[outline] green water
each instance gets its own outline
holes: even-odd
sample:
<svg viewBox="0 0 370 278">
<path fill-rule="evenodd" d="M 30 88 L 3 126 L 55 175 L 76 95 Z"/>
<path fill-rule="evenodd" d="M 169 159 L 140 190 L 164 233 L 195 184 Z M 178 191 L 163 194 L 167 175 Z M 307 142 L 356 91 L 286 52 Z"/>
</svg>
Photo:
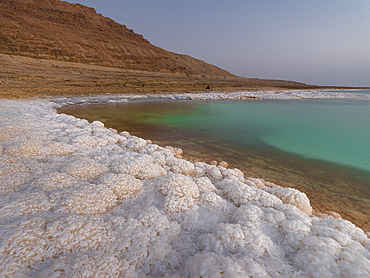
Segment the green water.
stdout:
<svg viewBox="0 0 370 278">
<path fill-rule="evenodd" d="M 331 210 L 339 212 L 343 217 L 352 221 L 370 231 L 370 140 L 370 101 L 357 99 L 311 99 L 309 100 L 258 100 L 236 101 L 156 101 L 113 104 L 87 105 L 63 108 L 61 112 L 90 120 L 100 120 L 108 126 L 121 131 L 125 130 L 161 145 L 169 145 L 182 148 L 189 158 L 196 157 L 206 161 L 215 160 L 226 160 L 231 166 L 241 168 L 246 175 L 258 177 L 286 186 L 295 187 L 305 192 L 311 200 L 314 207 L 320 211 Z"/>
<path fill-rule="evenodd" d="M 191 111 L 169 113 L 164 111 L 157 114 L 150 114 L 146 122 L 168 124 L 209 135 L 211 134 L 224 139 L 236 146 L 243 148 L 264 148 L 275 147 L 281 150 L 299 155 L 304 158 L 319 159 L 351 166 L 370 171 L 370 101 L 362 100 L 278 100 L 272 101 L 260 100 L 262 101 L 224 102 L 214 102 L 196 103 Z"/>
</svg>

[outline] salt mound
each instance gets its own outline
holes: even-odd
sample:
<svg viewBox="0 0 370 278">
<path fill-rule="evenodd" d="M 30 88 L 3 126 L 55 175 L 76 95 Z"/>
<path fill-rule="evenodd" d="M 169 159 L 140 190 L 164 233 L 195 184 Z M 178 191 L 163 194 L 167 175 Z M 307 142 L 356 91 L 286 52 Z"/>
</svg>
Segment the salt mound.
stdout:
<svg viewBox="0 0 370 278">
<path fill-rule="evenodd" d="M 7 277 L 370 277 L 370 239 L 362 230 L 345 220 L 313 215 L 307 195 L 294 189 L 280 187 L 263 180 L 244 176 L 240 170 L 227 168 L 227 163 L 192 163 L 181 158 L 182 150 L 171 147 L 164 148 L 125 132 L 118 133 L 97 121 L 90 124 L 85 120 L 62 114 L 58 115 L 50 102 L 1 100 L 0 108 L 0 277 Z"/>
<path fill-rule="evenodd" d="M 116 173 L 129 174 L 134 176 L 138 176 L 139 174 L 147 164 L 149 164 L 153 163 L 153 158 L 150 156 L 146 154 L 140 154 L 129 152 L 128 153 L 121 157 L 120 161 L 117 161 L 114 165 L 114 170 Z"/>
<path fill-rule="evenodd" d="M 59 142 L 53 142 L 40 150 L 40 153 L 44 155 L 52 155 L 63 156 L 72 154 L 76 149 L 74 146 L 67 144 Z"/>
<path fill-rule="evenodd" d="M 194 166 L 191 162 L 181 159 L 179 159 L 175 157 L 166 157 L 166 165 L 169 169 L 171 171 L 174 173 L 180 173 L 186 175 L 191 175 L 193 172 L 195 167 Z"/>
<path fill-rule="evenodd" d="M 215 206 L 225 202 L 225 200 L 220 196 L 213 192 L 206 192 L 201 194 L 200 199 L 202 203 L 202 204 L 206 204 L 210 206 Z"/>
<path fill-rule="evenodd" d="M 180 174 L 168 174 L 170 175 L 160 178 L 156 179 L 153 183 L 163 195 L 171 195 L 181 197 L 186 197 L 199 198 L 199 190 L 196 184 L 190 177 Z"/>
<path fill-rule="evenodd" d="M 33 179 L 33 177 L 28 168 L 24 163 L 13 157 L 4 155 L 0 155 L 0 194 L 2 194 L 19 191 L 23 187 L 29 182 Z"/>
<path fill-rule="evenodd" d="M 303 193 L 295 189 L 291 188 L 273 187 L 275 188 L 268 188 L 264 190 L 276 196 L 281 199 L 283 203 L 287 204 L 291 204 L 295 206 L 308 215 L 311 215 L 312 211 L 312 206 L 311 208 L 310 202 L 305 193 Z"/>
<path fill-rule="evenodd" d="M 196 204 L 194 199 L 188 196 L 183 196 L 181 197 L 177 196 L 173 196 L 169 195 L 171 196 L 166 196 L 166 197 L 163 203 L 163 211 L 168 214 L 178 213 L 187 211 L 195 207 Z"/>
<path fill-rule="evenodd" d="M 217 184 L 218 188 L 221 189 L 226 198 L 233 202 L 236 206 L 240 206 L 242 204 L 247 204 L 249 203 L 256 204 L 267 207 L 272 207 L 278 204 L 282 203 L 281 200 L 274 196 L 265 192 L 265 191 L 252 187 L 244 183 L 227 179 L 225 179 Z"/>
<path fill-rule="evenodd" d="M 109 188 L 116 194 L 119 199 L 123 199 L 135 196 L 136 195 L 140 192 L 142 188 L 142 184 L 141 180 L 137 179 L 133 176 L 124 174 L 115 174 L 111 173 L 107 175 L 103 177 L 102 176 L 101 182 Z"/>
<path fill-rule="evenodd" d="M 65 171 L 70 175 L 78 179 L 85 180 L 97 179 L 97 178 L 106 173 L 109 171 L 107 167 L 94 161 L 86 160 L 82 160 L 84 161 L 77 161 L 72 163 L 68 165 Z"/>
<path fill-rule="evenodd" d="M 63 195 L 61 196 L 62 200 L 60 204 L 62 206 L 61 211 L 70 213 L 79 214 L 87 214 L 91 215 L 104 213 L 117 204 L 117 197 L 112 190 L 104 186 L 89 184 L 78 186 L 70 189 L 61 191 Z"/>
<path fill-rule="evenodd" d="M 198 187 L 198 189 L 201 194 L 207 192 L 216 192 L 217 190 L 215 186 L 214 186 L 209 178 L 205 177 L 199 177 L 201 178 L 196 178 L 195 181 Z"/>
<path fill-rule="evenodd" d="M 98 255 L 92 255 L 88 256 L 87 254 L 72 253 L 65 256 L 62 256 L 57 259 L 52 260 L 46 264 L 45 269 L 39 272 L 34 273 L 34 276 L 47 278 L 50 277 L 117 277 L 123 272 L 125 268 L 128 264 L 125 265 L 113 256 L 106 256 L 102 257 Z"/>
<path fill-rule="evenodd" d="M 52 191 L 57 189 L 64 188 L 71 186 L 72 186 L 78 183 L 78 179 L 66 173 L 53 172 L 51 173 L 41 177 L 35 181 L 33 182 L 29 188 L 37 189 L 45 191 Z"/>
<path fill-rule="evenodd" d="M 23 157 L 21 158 L 27 158 L 38 155 L 40 151 L 43 146 L 42 142 L 37 140 L 29 140 L 22 142 L 18 143 L 13 146 L 10 147 L 5 151 L 10 155 Z"/>
<path fill-rule="evenodd" d="M 38 192 L 32 192 L 28 191 L 27 194 L 21 193 L 14 193 L 2 195 L 2 201 L 0 209 L 0 214 L 4 217 L 30 215 L 49 210 L 54 206 L 50 203 L 49 198 L 44 193 Z"/>
</svg>

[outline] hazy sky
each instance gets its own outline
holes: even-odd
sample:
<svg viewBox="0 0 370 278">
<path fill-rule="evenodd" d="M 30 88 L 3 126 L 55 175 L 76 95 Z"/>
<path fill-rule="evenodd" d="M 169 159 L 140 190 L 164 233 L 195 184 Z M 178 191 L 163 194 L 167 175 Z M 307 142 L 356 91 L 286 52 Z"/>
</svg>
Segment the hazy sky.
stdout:
<svg viewBox="0 0 370 278">
<path fill-rule="evenodd" d="M 238 76 L 291 80 L 312 84 L 325 85 L 370 86 L 370 0 L 200 0 L 81 0 L 68 2 L 81 4 L 95 8 L 97 12 L 127 26 L 143 36 L 153 44 L 170 51 L 189 55 L 220 67 Z"/>
</svg>

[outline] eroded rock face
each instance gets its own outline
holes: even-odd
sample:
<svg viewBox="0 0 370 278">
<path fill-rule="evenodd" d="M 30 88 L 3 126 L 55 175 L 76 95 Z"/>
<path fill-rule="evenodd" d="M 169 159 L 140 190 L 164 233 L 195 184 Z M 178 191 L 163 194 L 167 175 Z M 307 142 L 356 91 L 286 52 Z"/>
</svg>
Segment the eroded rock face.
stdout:
<svg viewBox="0 0 370 278">
<path fill-rule="evenodd" d="M 348 221 L 311 215 L 312 209 L 306 195 L 294 189 L 285 188 L 254 178 L 245 178 L 241 171 L 201 162 L 192 163 L 177 157 L 180 151 L 170 147 L 164 148 L 124 132 L 119 134 L 96 121 L 92 123 L 53 111 L 50 103 L 39 101 L 21 101 L 1 100 L 0 105 L 0 198 L 0 276 L 45 277 L 55 276 L 112 277 L 268 277 L 368 277 L 370 272 L 370 239 L 364 232 Z"/>
<path fill-rule="evenodd" d="M 106 66 L 111 66 L 129 69 L 148 71 L 178 73 L 214 76 L 234 76 L 228 72 L 219 68 L 188 56 L 171 53 L 152 45 L 141 35 L 134 33 L 131 29 L 97 13 L 94 9 L 78 4 L 72 4 L 57 0 L 46 1 L 18 0 L 5 0 L 0 2 L 0 25 L 3 26 L 0 35 L 1 40 L 0 53 L 72 62 L 76 62 Z"/>
</svg>

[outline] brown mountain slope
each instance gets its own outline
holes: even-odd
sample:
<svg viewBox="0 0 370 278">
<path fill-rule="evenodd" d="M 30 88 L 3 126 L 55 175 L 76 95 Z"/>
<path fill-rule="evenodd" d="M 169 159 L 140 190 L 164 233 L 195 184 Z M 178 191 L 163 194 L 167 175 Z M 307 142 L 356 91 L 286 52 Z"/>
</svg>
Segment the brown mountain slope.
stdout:
<svg viewBox="0 0 370 278">
<path fill-rule="evenodd" d="M 196 75 L 219 76 L 234 76 L 228 72 L 219 68 L 188 56 L 172 53 L 152 45 L 140 35 L 108 18 L 96 13 L 95 9 L 78 4 L 72 4 L 58 0 L 0 0 L 0 53 L 63 61 L 76 62 L 129 69 L 157 72 L 169 72 Z"/>
</svg>

